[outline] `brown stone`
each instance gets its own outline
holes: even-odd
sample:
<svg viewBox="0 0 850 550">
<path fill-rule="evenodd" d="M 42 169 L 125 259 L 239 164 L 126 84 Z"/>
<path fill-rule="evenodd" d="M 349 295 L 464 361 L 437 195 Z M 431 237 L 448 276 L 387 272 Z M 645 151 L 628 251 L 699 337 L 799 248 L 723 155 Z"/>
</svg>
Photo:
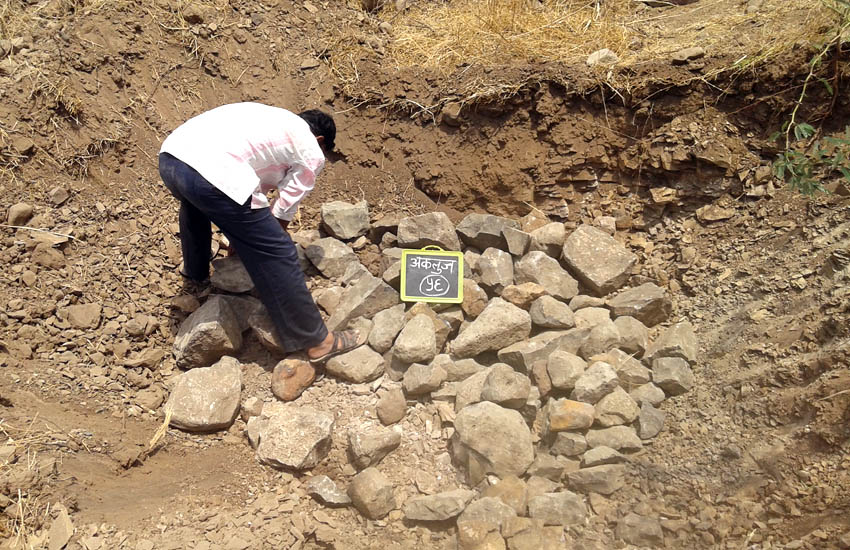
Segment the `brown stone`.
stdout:
<svg viewBox="0 0 850 550">
<path fill-rule="evenodd" d="M 291 401 L 297 398 L 312 384 L 316 377 L 316 371 L 314 367 L 304 360 L 287 359 L 279 362 L 276 366 L 271 377 L 271 386 L 273 394 L 280 399 L 284 401 Z"/>
</svg>

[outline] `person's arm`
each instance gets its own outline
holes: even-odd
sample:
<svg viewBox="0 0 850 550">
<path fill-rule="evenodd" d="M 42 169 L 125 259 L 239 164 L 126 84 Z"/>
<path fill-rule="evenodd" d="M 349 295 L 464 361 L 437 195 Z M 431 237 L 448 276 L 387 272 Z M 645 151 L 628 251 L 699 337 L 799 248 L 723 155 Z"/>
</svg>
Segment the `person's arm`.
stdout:
<svg viewBox="0 0 850 550">
<path fill-rule="evenodd" d="M 316 178 L 324 163 L 324 157 L 307 162 L 295 164 L 284 174 L 278 186 L 278 196 L 271 208 L 271 212 L 285 231 L 297 211 L 298 206 L 314 187 Z"/>
</svg>

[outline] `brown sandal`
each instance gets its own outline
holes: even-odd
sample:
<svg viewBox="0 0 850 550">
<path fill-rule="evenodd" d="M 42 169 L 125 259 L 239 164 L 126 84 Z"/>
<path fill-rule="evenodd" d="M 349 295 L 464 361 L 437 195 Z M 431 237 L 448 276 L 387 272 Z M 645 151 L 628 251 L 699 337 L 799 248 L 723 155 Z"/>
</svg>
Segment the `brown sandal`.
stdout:
<svg viewBox="0 0 850 550">
<path fill-rule="evenodd" d="M 360 341 L 360 336 L 358 330 L 347 330 L 345 331 L 337 331 L 333 332 L 333 343 L 330 351 L 322 356 L 313 359 L 309 359 L 310 364 L 316 366 L 324 365 L 330 359 L 334 357 L 348 352 L 362 345 L 365 342 Z"/>
</svg>

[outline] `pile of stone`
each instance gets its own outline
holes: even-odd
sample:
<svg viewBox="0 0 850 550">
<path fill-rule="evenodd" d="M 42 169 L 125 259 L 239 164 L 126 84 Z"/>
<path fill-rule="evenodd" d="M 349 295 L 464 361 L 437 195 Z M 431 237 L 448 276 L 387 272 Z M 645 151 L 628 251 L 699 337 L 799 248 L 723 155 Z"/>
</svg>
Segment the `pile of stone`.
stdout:
<svg viewBox="0 0 850 550">
<path fill-rule="evenodd" d="M 665 290 L 650 282 L 626 289 L 638 259 L 616 239 L 613 219 L 568 230 L 564 225 L 528 216 L 519 221 L 483 214 L 469 214 L 455 227 L 445 214 L 435 213 L 370 224 L 366 204 L 331 203 L 322 208 L 324 237 L 315 231 L 294 235 L 304 256 L 321 275 L 336 284 L 315 295 L 333 330 L 353 325 L 368 334 L 368 344 L 328 362 L 327 374 L 358 385 L 382 378 L 376 414 L 385 426 L 401 421 L 411 400 L 428 400 L 436 404 L 442 420 L 452 425 L 448 444 L 455 463 L 471 487 L 395 502 L 392 485 L 376 466 L 399 445 L 401 436 L 390 428 L 375 426 L 348 435 L 352 463 L 358 472 L 343 491 L 327 476 L 310 479 L 310 492 L 328 506 L 355 506 L 365 517 L 377 519 L 400 507 L 408 520 L 428 523 L 456 519 L 460 547 L 542 548 L 566 526 L 583 523 L 588 514 L 587 494 L 610 495 L 622 487 L 628 454 L 638 451 L 662 430 L 666 414 L 658 407 L 665 398 L 688 392 L 694 382 L 690 364 L 696 359 L 697 341 L 690 322 L 677 322 L 656 330 L 660 335 L 651 341 L 651 328 L 670 321 L 672 302 Z M 243 331 L 251 329 L 269 349 L 279 349 L 266 313 L 253 297 L 215 295 L 185 321 L 174 343 L 178 365 L 195 368 L 180 376 L 169 402 L 174 427 L 206 431 L 229 427 L 241 410 L 239 361 L 225 356 L 240 348 Z M 242 405 L 248 437 L 262 463 L 291 470 L 312 469 L 327 456 L 334 433 L 334 414 L 289 402 L 260 403 L 255 399 Z M 464 253 L 463 303 L 455 305 L 401 304 L 398 290 L 401 249 L 435 245 Z M 632 544 L 653 544 L 662 537 L 656 523 L 629 516 L 617 532 Z M 359 262 L 355 247 L 381 251 L 381 273 L 373 274 Z M 277 368 L 295 368 L 289 359 Z"/>
</svg>

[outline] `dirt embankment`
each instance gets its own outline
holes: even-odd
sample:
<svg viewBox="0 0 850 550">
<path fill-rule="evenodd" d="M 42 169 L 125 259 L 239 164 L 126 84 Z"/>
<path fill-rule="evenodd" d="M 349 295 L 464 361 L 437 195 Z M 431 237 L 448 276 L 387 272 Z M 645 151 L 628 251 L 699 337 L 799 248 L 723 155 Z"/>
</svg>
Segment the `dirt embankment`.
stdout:
<svg viewBox="0 0 850 550">
<path fill-rule="evenodd" d="M 4 210 L 20 200 L 36 205 L 36 228 L 72 234 L 54 268 L 35 263 L 36 233 L 4 228 L 0 327 L 0 409 L 5 433 L 33 453 L 25 469 L 2 479 L 22 490 L 23 500 L 2 503 L 7 511 L 20 504 L 25 526 L 38 530 L 47 503 L 64 502 L 86 526 L 86 536 L 114 542 L 146 540 L 157 530 L 171 547 L 186 546 L 190 526 L 203 525 L 221 543 L 243 535 L 254 513 L 264 514 L 257 495 L 276 494 L 288 529 L 308 534 L 304 546 L 365 547 L 390 538 L 427 548 L 441 538 L 419 527 L 393 533 L 344 513 L 330 518 L 294 507 L 288 477 L 254 465 L 239 434 L 170 440 L 166 448 L 126 474 L 122 468 L 144 449 L 161 418 L 139 413 L 139 393 L 161 399 L 172 371 L 127 370 L 124 362 L 150 350 L 168 350 L 180 317 L 167 303 L 178 291 L 175 207 L 159 185 L 155 159 L 161 139 L 184 119 L 216 104 L 253 99 L 296 109 L 318 107 L 336 112 L 340 147 L 297 223 L 314 227 L 316 206 L 329 198 L 368 199 L 375 214 L 442 208 L 457 215 L 473 209 L 516 215 L 535 208 L 571 223 L 611 214 L 644 266 L 633 281 L 653 280 L 677 295 L 677 314 L 694 322 L 703 344 L 696 391 L 669 406 L 667 430 L 635 465 L 629 488 L 614 500 L 597 499 L 589 529 L 570 535 L 587 547 L 610 541 L 616 519 L 631 510 L 666 517 L 665 534 L 671 547 L 835 548 L 847 527 L 847 426 L 850 413 L 846 252 L 850 247 L 850 207 L 841 195 L 809 201 L 770 189 L 768 134 L 779 126 L 805 71 L 807 56 L 803 51 L 754 72 L 713 74 L 736 61 L 716 52 L 681 67 L 665 60 L 624 70 L 628 78 L 611 80 L 583 66 L 471 71 L 448 77 L 385 66 L 379 53 L 360 61 L 358 95 L 347 94 L 328 61 L 325 38 L 340 20 L 362 25 L 367 35 L 382 37 L 379 26 L 345 7 L 233 1 L 178 11 L 164 1 L 142 8 L 124 2 L 15 4 L 31 18 L 4 47 L 0 71 L 0 161 Z M 61 310 L 79 302 L 100 302 L 105 321 L 94 333 L 68 327 Z M 71 199 L 55 207 L 49 193 L 57 185 L 71 191 Z M 847 94 L 837 95 L 835 122 L 848 112 Z M 120 512 L 130 490 L 139 505 L 133 513 Z M 263 528 L 276 534 L 281 526 L 266 518 Z M 827 102 L 815 94 L 806 110 Z M 226 480 L 208 473 L 230 471 Z M 343 392 L 339 402 L 357 401 Z"/>
</svg>

